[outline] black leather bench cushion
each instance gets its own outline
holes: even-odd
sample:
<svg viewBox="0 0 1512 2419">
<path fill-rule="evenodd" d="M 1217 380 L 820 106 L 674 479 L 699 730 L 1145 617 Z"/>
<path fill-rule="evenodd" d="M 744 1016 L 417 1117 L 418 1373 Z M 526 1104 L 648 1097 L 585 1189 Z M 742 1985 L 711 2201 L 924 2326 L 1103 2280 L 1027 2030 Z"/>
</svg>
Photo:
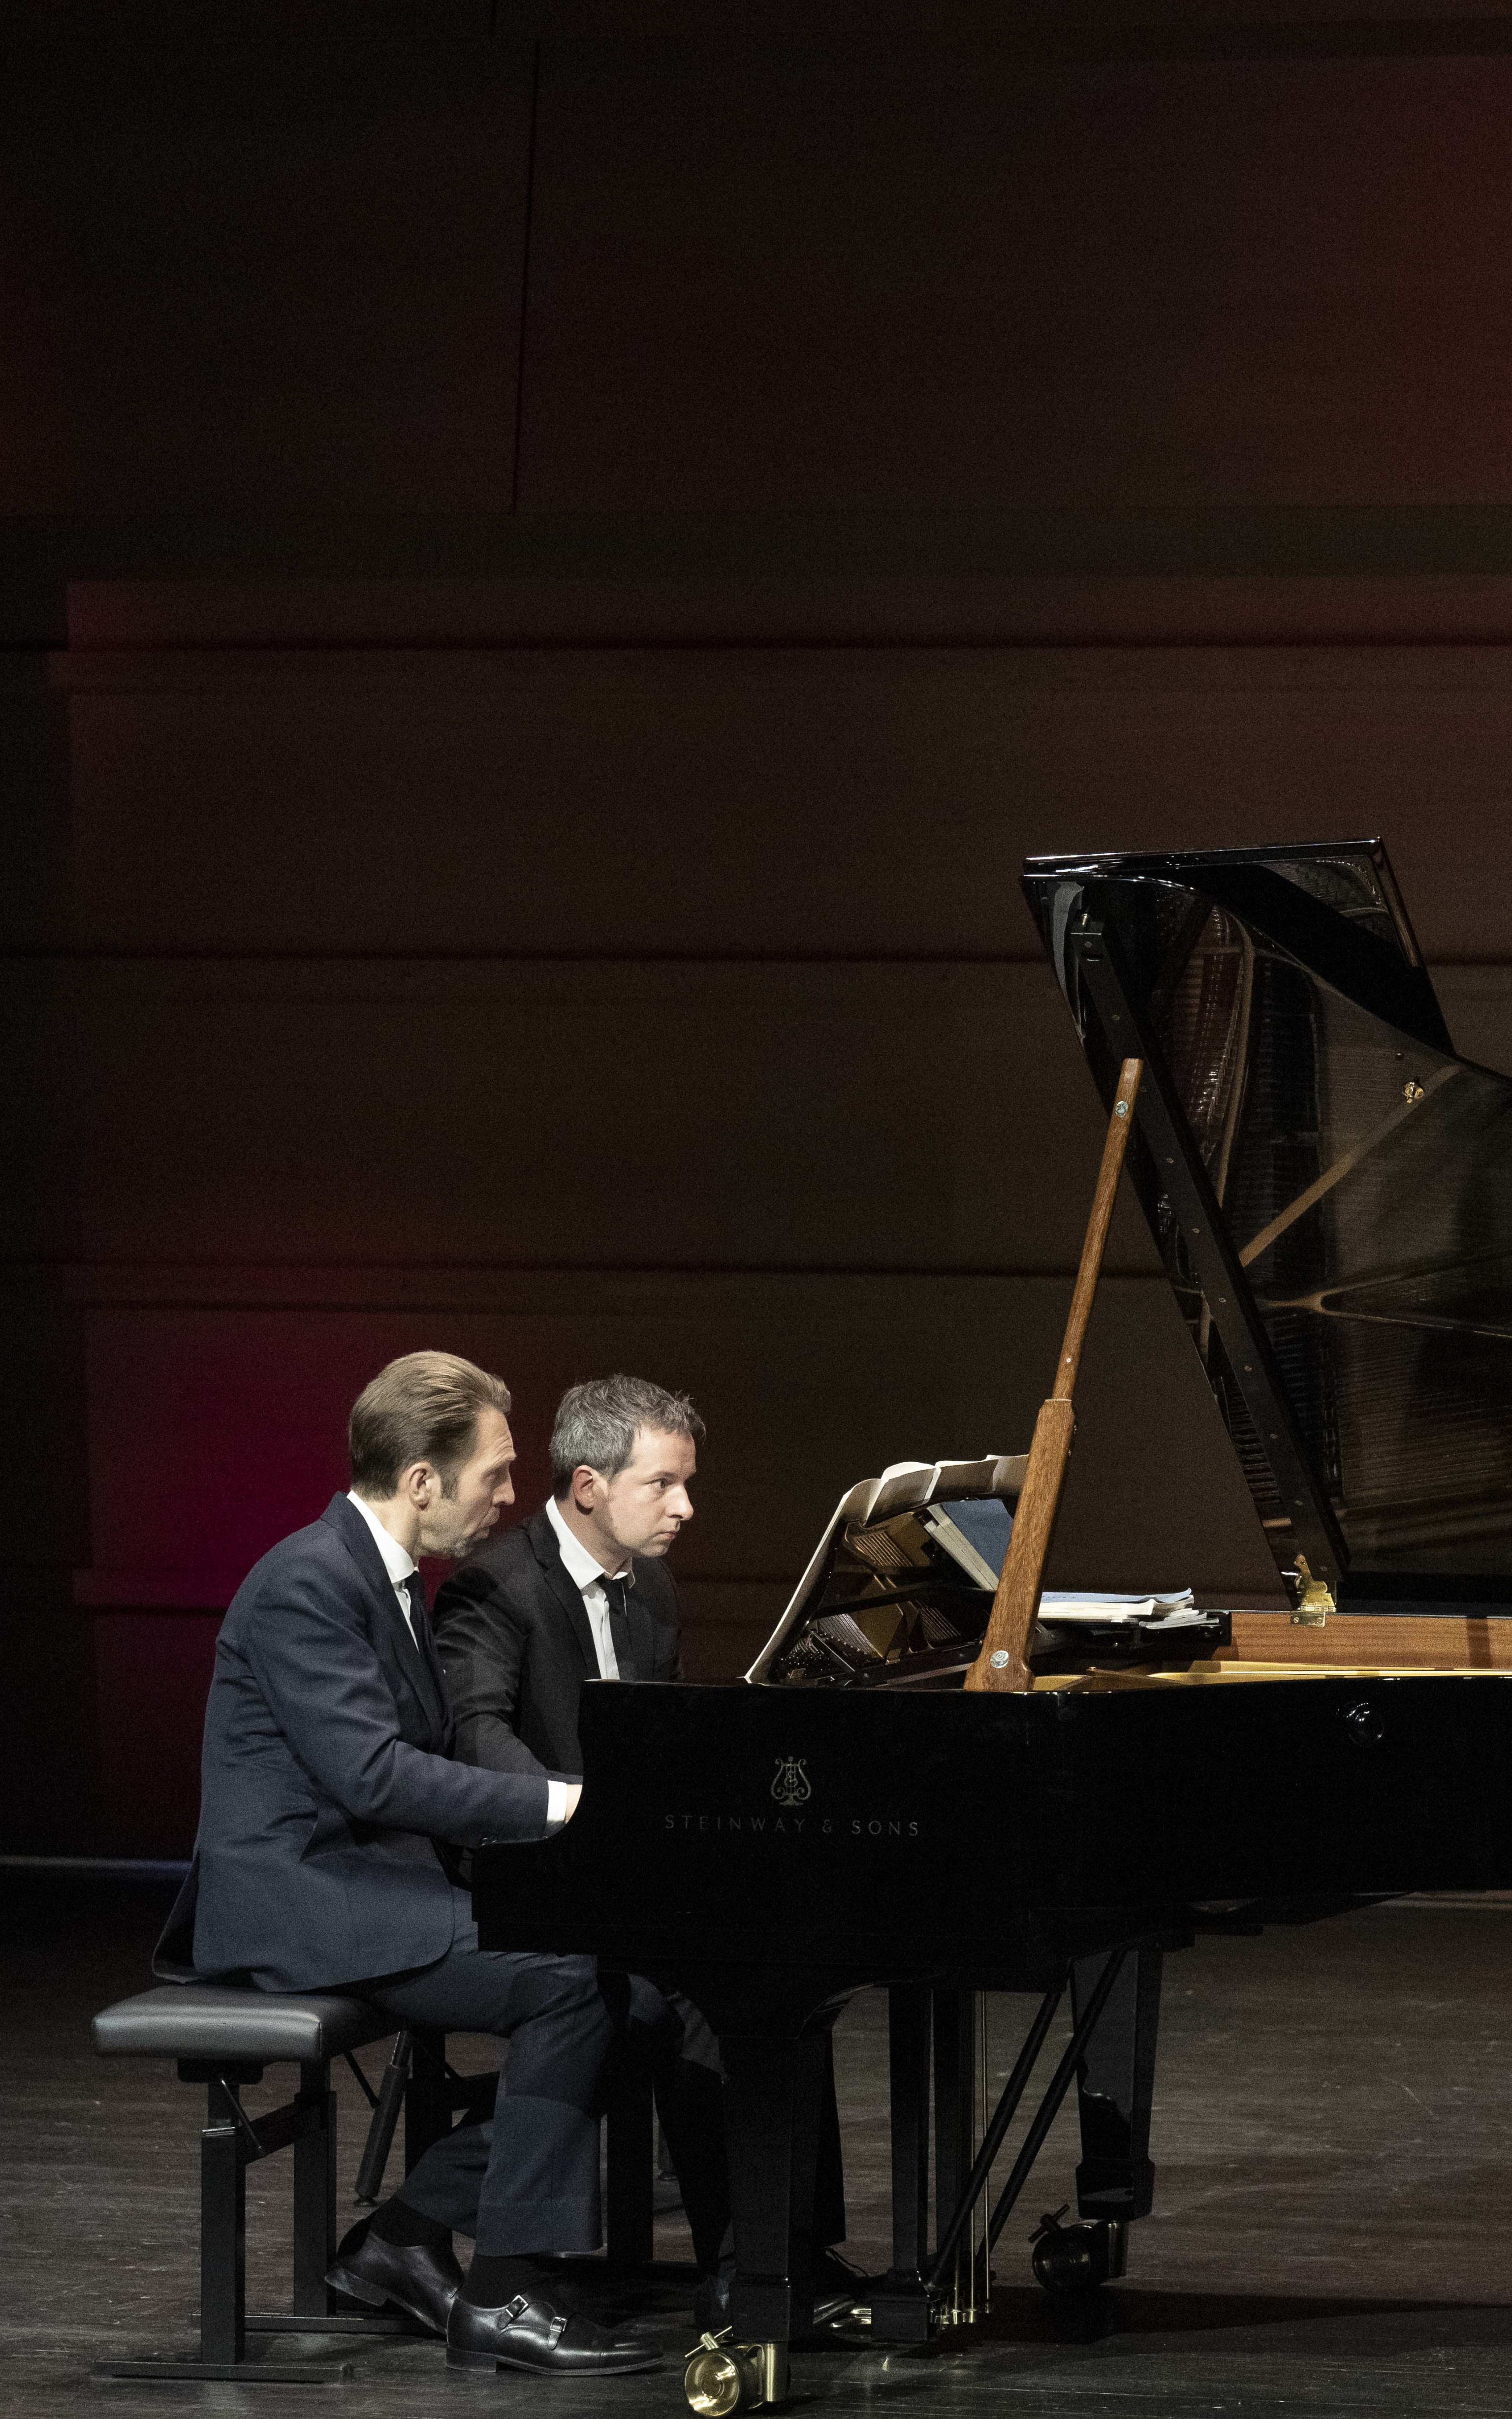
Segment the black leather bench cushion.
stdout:
<svg viewBox="0 0 1512 2419">
<path fill-rule="evenodd" d="M 252 1988 L 195 1983 L 162 1985 L 112 2005 L 93 2019 L 94 2046 L 98 2053 L 257 2063 L 324 2060 L 394 2032 L 394 2019 L 361 2001 L 332 1994 L 273 1994 Z"/>
</svg>

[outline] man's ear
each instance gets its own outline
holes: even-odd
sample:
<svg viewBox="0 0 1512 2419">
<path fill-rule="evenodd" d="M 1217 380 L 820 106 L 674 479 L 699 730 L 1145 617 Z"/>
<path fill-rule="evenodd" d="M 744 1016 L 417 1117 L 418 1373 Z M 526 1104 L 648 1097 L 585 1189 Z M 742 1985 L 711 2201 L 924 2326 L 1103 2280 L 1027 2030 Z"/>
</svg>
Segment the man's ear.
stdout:
<svg viewBox="0 0 1512 2419">
<path fill-rule="evenodd" d="M 571 1486 L 571 1499 L 576 1508 L 585 1514 L 593 1511 L 597 1474 L 585 1466 L 580 1466 L 573 1471 Z"/>
<path fill-rule="evenodd" d="M 413 1505 L 420 1506 L 427 1500 L 430 1483 L 436 1475 L 428 1462 L 420 1461 L 409 1466 L 403 1475 L 400 1491 Z"/>
</svg>

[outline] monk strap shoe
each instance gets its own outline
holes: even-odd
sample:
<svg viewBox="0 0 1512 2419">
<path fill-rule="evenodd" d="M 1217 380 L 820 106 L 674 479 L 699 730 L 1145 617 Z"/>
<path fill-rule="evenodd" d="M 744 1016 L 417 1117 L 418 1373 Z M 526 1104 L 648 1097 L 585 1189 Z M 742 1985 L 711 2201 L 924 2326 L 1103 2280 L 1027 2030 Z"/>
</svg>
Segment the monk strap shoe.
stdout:
<svg viewBox="0 0 1512 2419">
<path fill-rule="evenodd" d="M 378 2307 L 393 2304 L 440 2336 L 446 2334 L 449 2312 L 462 2284 L 462 2270 L 449 2250 L 443 2256 L 423 2246 L 392 2244 L 365 2230 L 365 2220 L 342 2242 L 325 2280 L 329 2286 L 358 2302 Z"/>
<path fill-rule="evenodd" d="M 490 2374 L 503 2368 L 578 2378 L 627 2374 L 657 2366 L 658 2353 L 629 2337 L 613 2334 L 579 2314 L 564 2312 L 543 2294 L 517 2294 L 500 2307 L 480 2307 L 459 2296 L 453 2303 L 446 2328 L 448 2367 Z"/>
</svg>

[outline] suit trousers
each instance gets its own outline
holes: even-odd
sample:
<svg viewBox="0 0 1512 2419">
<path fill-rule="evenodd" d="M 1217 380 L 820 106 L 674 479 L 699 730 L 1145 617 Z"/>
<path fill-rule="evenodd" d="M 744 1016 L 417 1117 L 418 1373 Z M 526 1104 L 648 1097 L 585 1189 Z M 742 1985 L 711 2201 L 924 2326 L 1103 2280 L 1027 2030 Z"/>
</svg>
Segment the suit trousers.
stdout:
<svg viewBox="0 0 1512 2419">
<path fill-rule="evenodd" d="M 494 2256 L 592 2252 L 601 2242 L 598 2143 L 603 2082 L 615 2032 L 592 1958 L 481 1950 L 475 1924 L 459 1919 L 453 1948 L 445 1957 L 424 1969 L 353 1985 L 354 1992 L 407 2025 L 496 2034 L 510 2042 L 491 2119 L 461 2125 L 425 2152 L 403 2182 L 398 2197 L 412 2209 L 476 2241 L 477 2250 Z M 458 1892 L 460 1919 L 470 1903 Z"/>
</svg>

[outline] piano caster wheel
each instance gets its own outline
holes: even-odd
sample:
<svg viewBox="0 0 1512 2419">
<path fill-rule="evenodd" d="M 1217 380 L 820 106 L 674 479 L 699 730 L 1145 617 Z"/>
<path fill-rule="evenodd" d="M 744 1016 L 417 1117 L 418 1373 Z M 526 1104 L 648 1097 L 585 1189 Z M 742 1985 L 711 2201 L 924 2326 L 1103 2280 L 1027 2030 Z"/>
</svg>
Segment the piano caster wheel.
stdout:
<svg viewBox="0 0 1512 2419">
<path fill-rule="evenodd" d="M 1126 2272 L 1126 2226 L 1120 2221 L 1083 2222 L 1065 2226 L 1059 2222 L 1065 2213 L 1065 2206 L 1060 2211 L 1043 2215 L 1032 2238 L 1032 2270 L 1039 2283 L 1052 2295 L 1088 2293 Z"/>
<path fill-rule="evenodd" d="M 787 2345 L 774 2342 L 737 2344 L 731 2340 L 728 2329 L 721 2336 L 706 2334 L 687 2357 L 685 2372 L 685 2391 L 689 2409 L 711 2419 L 728 2419 L 726 2415 L 775 2405 L 785 2399 L 788 2387 Z"/>
</svg>

